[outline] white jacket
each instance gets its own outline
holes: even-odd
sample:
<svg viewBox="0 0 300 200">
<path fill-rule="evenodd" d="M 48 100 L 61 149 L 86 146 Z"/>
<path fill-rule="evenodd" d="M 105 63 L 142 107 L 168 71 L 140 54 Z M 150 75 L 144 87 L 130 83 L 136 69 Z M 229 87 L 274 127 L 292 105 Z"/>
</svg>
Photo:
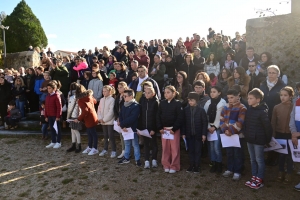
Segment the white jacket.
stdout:
<svg viewBox="0 0 300 200">
<path fill-rule="evenodd" d="M 221 127 L 220 126 L 220 122 L 221 114 L 223 108 L 226 104 L 226 101 L 225 100 L 221 98 L 220 102 L 217 105 L 217 111 L 214 123 L 212 124 L 217 128 Z M 211 103 L 211 99 L 210 99 L 205 103 L 204 108 L 206 113 L 207 113 L 209 106 Z M 208 128 L 210 128 L 211 127 L 209 122 L 208 124 Z"/>
<path fill-rule="evenodd" d="M 209 65 L 207 64 L 205 64 L 204 69 L 204 70 L 209 76 L 212 72 L 213 73 L 216 75 L 214 76 L 218 76 L 220 72 L 220 65 L 218 61 L 216 65 L 213 65 L 212 61 Z"/>
<path fill-rule="evenodd" d="M 75 96 L 76 95 L 73 95 L 69 97 L 68 103 L 67 118 L 68 119 L 77 119 L 77 118 L 81 113 L 81 111 L 79 107 L 78 106 L 77 100 Z"/>
<path fill-rule="evenodd" d="M 101 119 L 106 123 L 102 123 L 102 125 L 113 125 L 114 123 L 114 107 L 115 99 L 111 96 L 107 96 L 109 97 L 105 97 L 101 98 L 98 108 L 97 114 L 98 116 L 98 120 L 102 120 Z"/>
</svg>

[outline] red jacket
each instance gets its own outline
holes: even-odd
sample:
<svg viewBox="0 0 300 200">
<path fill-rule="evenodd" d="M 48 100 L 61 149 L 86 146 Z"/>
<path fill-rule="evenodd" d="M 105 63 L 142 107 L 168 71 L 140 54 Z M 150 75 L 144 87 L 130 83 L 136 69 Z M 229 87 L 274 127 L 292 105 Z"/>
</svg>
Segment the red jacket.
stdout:
<svg viewBox="0 0 300 200">
<path fill-rule="evenodd" d="M 142 55 L 144 56 L 139 57 L 135 55 L 133 55 L 133 59 L 138 61 L 139 66 L 143 65 L 147 67 L 148 68 L 149 68 L 150 60 L 150 58 L 146 55 Z"/>
<path fill-rule="evenodd" d="M 192 51 L 192 42 L 190 41 L 191 42 L 185 41 L 184 44 L 186 47 L 188 53 L 191 53 Z M 194 41 L 194 40 L 193 39 L 193 41 Z"/>
<path fill-rule="evenodd" d="M 56 92 L 52 95 L 48 94 L 46 97 L 45 102 L 45 112 L 44 114 L 45 118 L 52 117 L 60 118 L 62 114 L 62 105 L 60 95 L 58 92 Z"/>
<path fill-rule="evenodd" d="M 76 118 L 80 121 L 84 122 L 86 127 L 89 128 L 96 126 L 98 123 L 97 113 L 96 113 L 94 105 L 95 104 L 97 103 L 96 99 L 93 96 L 93 92 L 92 90 L 88 90 L 78 95 L 77 100 L 78 98 L 78 106 L 79 106 L 81 110 L 81 115 Z"/>
</svg>

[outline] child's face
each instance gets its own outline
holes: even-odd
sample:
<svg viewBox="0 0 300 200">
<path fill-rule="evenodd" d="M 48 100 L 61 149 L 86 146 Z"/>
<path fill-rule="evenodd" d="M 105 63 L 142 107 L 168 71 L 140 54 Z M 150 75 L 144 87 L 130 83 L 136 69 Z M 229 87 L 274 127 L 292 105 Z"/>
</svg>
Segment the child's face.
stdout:
<svg viewBox="0 0 300 200">
<path fill-rule="evenodd" d="M 122 93 L 120 94 L 124 93 L 125 88 L 121 85 L 118 85 L 118 89 L 119 93 Z"/>
<path fill-rule="evenodd" d="M 14 109 L 16 107 L 13 105 L 9 105 L 8 108 L 10 110 Z"/>
<path fill-rule="evenodd" d="M 210 94 L 211 98 L 218 98 L 221 93 L 216 90 L 215 88 L 212 88 Z"/>
<path fill-rule="evenodd" d="M 188 99 L 188 102 L 191 107 L 193 107 L 197 105 L 197 101 L 194 99 Z"/>
<path fill-rule="evenodd" d="M 201 86 L 195 85 L 194 89 L 197 94 L 202 94 L 205 89 L 205 88 Z"/>
<path fill-rule="evenodd" d="M 53 88 L 49 86 L 47 86 L 47 90 L 49 94 L 53 93 L 55 91 L 54 88 Z"/>
<path fill-rule="evenodd" d="M 112 74 L 109 75 L 110 80 L 112 80 L 116 77 Z"/>
<path fill-rule="evenodd" d="M 248 105 L 251 106 L 255 106 L 259 104 L 260 103 L 260 99 L 255 98 L 253 95 L 248 95 Z"/>
<path fill-rule="evenodd" d="M 144 93 L 146 98 L 149 99 L 153 97 L 154 95 L 154 94 L 150 89 L 146 88 Z"/>
<path fill-rule="evenodd" d="M 84 78 L 87 79 L 88 79 L 88 77 L 85 73 L 84 75 Z"/>
<path fill-rule="evenodd" d="M 46 106 L 43 104 L 41 104 L 41 108 L 44 108 Z"/>
<path fill-rule="evenodd" d="M 110 91 L 105 88 L 103 90 L 103 95 L 104 97 L 108 97 L 110 95 Z"/>
<path fill-rule="evenodd" d="M 283 103 L 287 102 L 291 100 L 291 98 L 288 93 L 287 91 L 283 90 L 281 90 L 280 93 L 280 98 L 282 103 Z"/>
<path fill-rule="evenodd" d="M 128 93 L 124 93 L 124 96 L 123 94 L 125 102 L 128 102 L 132 100 L 133 98 L 133 96 L 129 96 L 129 94 Z"/>
<path fill-rule="evenodd" d="M 229 105 L 230 104 L 235 104 L 240 101 L 238 100 L 240 99 L 239 96 L 229 95 L 227 95 Z"/>
<path fill-rule="evenodd" d="M 132 81 L 136 80 L 137 77 L 136 76 L 132 76 Z"/>
<path fill-rule="evenodd" d="M 165 98 L 168 100 L 172 100 L 174 97 L 174 95 L 172 91 L 168 89 L 165 89 L 164 94 Z"/>
<path fill-rule="evenodd" d="M 97 73 L 96 72 L 92 72 L 92 77 L 96 77 L 97 75 Z"/>
</svg>

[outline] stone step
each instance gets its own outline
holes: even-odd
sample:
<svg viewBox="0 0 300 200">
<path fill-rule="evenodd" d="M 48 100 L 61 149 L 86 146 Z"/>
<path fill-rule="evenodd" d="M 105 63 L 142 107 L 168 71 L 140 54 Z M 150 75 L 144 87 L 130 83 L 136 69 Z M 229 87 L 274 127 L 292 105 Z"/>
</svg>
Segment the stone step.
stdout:
<svg viewBox="0 0 300 200">
<path fill-rule="evenodd" d="M 41 125 L 40 125 L 39 121 L 35 120 L 26 120 L 18 122 L 18 126 L 20 129 L 29 130 L 34 130 L 41 129 Z"/>
<path fill-rule="evenodd" d="M 40 111 L 36 111 L 36 112 L 27 113 L 26 118 L 28 120 L 40 120 Z"/>
</svg>

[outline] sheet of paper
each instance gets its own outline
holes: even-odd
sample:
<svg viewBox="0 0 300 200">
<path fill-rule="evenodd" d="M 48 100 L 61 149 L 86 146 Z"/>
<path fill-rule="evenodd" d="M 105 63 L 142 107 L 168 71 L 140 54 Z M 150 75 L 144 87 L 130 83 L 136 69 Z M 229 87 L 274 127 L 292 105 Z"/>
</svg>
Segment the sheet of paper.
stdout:
<svg viewBox="0 0 300 200">
<path fill-rule="evenodd" d="M 74 121 L 74 119 L 67 119 L 66 122 L 70 122 Z"/>
<path fill-rule="evenodd" d="M 298 141 L 298 145 L 296 146 L 297 145 L 293 145 L 292 140 L 288 140 L 288 142 L 290 149 L 293 161 L 296 162 L 300 162 L 300 138 Z"/>
<path fill-rule="evenodd" d="M 217 132 L 215 131 L 211 134 L 209 131 L 207 134 L 207 141 L 214 141 L 218 140 Z"/>
<path fill-rule="evenodd" d="M 273 136 L 269 144 L 265 145 L 264 151 L 266 152 L 267 151 L 271 151 L 279 149 L 282 149 L 283 148 Z"/>
<path fill-rule="evenodd" d="M 147 129 L 143 130 L 141 130 L 137 129 L 137 131 L 140 135 L 150 138 L 152 138 L 148 130 Z"/>
<path fill-rule="evenodd" d="M 174 140 L 174 135 L 169 132 L 171 131 L 164 130 L 164 134 L 162 136 L 163 140 L 164 139 Z"/>
<path fill-rule="evenodd" d="M 186 150 L 187 151 L 188 150 L 188 146 L 187 143 L 186 138 L 183 138 Z"/>
<path fill-rule="evenodd" d="M 119 126 L 117 121 L 114 121 L 114 130 L 118 132 L 119 133 L 123 132 L 121 131 L 121 127 Z"/>
<path fill-rule="evenodd" d="M 276 140 L 282 148 L 280 149 L 273 150 L 279 153 L 286 154 L 288 154 L 287 141 L 286 139 L 276 139 Z"/>
<path fill-rule="evenodd" d="M 235 134 L 231 136 L 227 136 L 224 134 L 220 134 L 222 145 L 223 148 L 230 147 L 242 147 L 240 146 L 239 135 L 237 134 Z"/>
<path fill-rule="evenodd" d="M 124 140 L 129 140 L 134 139 L 134 133 L 132 129 L 131 128 L 127 128 L 127 132 L 124 132 L 121 128 L 121 130 Z"/>
<path fill-rule="evenodd" d="M 55 128 L 56 134 L 58 134 L 58 130 L 57 121 L 55 121 L 53 126 L 54 130 Z"/>
<path fill-rule="evenodd" d="M 295 109 L 295 121 L 300 121 L 300 114 L 296 114 L 300 112 L 300 107 L 298 106 L 296 106 Z"/>
</svg>

